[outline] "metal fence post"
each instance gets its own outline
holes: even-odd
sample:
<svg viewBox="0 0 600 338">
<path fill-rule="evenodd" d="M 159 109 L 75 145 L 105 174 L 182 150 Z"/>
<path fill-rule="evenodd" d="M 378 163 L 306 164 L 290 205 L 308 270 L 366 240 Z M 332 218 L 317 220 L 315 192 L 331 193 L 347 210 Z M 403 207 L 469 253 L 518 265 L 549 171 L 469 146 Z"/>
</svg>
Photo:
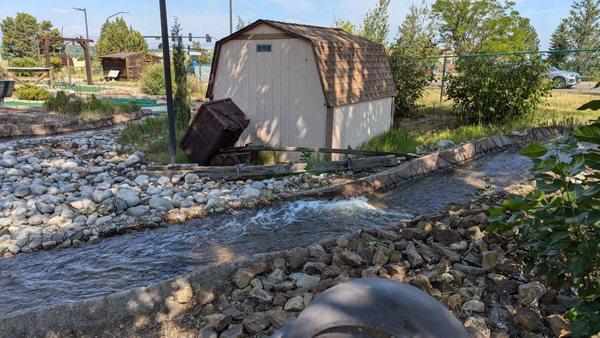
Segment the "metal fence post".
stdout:
<svg viewBox="0 0 600 338">
<path fill-rule="evenodd" d="M 440 91 L 440 103 L 444 102 L 443 101 L 443 99 L 445 80 L 446 72 L 447 58 L 445 55 L 443 58 L 443 63 L 441 80 Z"/>
</svg>

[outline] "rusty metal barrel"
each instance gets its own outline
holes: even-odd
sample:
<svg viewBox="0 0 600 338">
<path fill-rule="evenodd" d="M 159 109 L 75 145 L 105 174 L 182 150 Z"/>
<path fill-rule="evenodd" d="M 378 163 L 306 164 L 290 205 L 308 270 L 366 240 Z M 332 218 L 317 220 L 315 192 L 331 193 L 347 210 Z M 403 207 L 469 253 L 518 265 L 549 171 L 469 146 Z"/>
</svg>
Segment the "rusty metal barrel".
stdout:
<svg viewBox="0 0 600 338">
<path fill-rule="evenodd" d="M 435 299 L 417 288 L 400 282 L 377 278 L 368 278 L 349 281 L 334 287 L 317 296 L 295 321 L 289 324 L 277 332 L 272 336 L 279 338 L 300 338 L 317 337 L 321 338 L 404 337 L 427 337 L 466 338 L 468 334 L 458 319 L 448 310 Z"/>
</svg>

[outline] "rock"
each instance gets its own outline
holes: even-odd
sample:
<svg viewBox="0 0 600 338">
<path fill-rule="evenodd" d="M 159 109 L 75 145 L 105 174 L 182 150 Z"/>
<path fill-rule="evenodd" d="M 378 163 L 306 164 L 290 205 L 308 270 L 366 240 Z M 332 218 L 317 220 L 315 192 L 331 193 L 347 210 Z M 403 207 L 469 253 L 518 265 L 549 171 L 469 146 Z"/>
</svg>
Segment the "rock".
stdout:
<svg viewBox="0 0 600 338">
<path fill-rule="evenodd" d="M 254 335 L 263 331 L 269 326 L 269 322 L 266 319 L 264 313 L 252 313 L 244 318 L 241 323 L 244 329 L 250 334 Z"/>
<path fill-rule="evenodd" d="M 501 264 L 504 257 L 502 253 L 495 251 L 488 251 L 483 253 L 483 257 L 482 266 L 483 269 L 492 269 Z"/>
<path fill-rule="evenodd" d="M 308 257 L 306 248 L 301 248 L 297 247 L 290 250 L 289 251 L 287 260 L 289 265 L 291 269 L 296 269 L 302 267 L 306 262 Z"/>
<path fill-rule="evenodd" d="M 343 251 L 340 256 L 344 262 L 352 266 L 357 267 L 365 264 L 365 262 L 363 258 L 359 255 L 350 251 Z"/>
<path fill-rule="evenodd" d="M 557 314 L 552 314 L 546 317 L 546 321 L 550 327 L 555 336 L 559 338 L 571 336 L 571 330 L 570 325 L 568 320 L 561 315 Z"/>
<path fill-rule="evenodd" d="M 129 167 L 140 162 L 140 157 L 134 154 L 132 155 L 131 155 L 122 163 L 127 167 Z"/>
<path fill-rule="evenodd" d="M 255 189 L 259 190 L 263 190 L 266 186 L 265 183 L 258 181 L 254 181 L 256 182 L 252 182 L 250 186 Z"/>
<path fill-rule="evenodd" d="M 523 284 L 519 285 L 518 292 L 519 297 L 519 301 L 522 305 L 533 307 L 537 307 L 539 299 L 546 293 L 547 289 L 542 283 L 536 281 L 531 283 Z"/>
<path fill-rule="evenodd" d="M 220 335 L 220 338 L 240 338 L 244 336 L 243 330 L 243 326 L 241 324 L 238 324 L 234 325 L 230 325 L 230 327 Z"/>
<path fill-rule="evenodd" d="M 191 173 L 187 173 L 184 178 L 184 182 L 190 185 L 193 184 L 200 182 L 200 178 L 197 174 Z"/>
<path fill-rule="evenodd" d="M 320 277 L 303 273 L 293 273 L 288 276 L 292 279 L 297 287 L 303 289 L 310 289 L 320 281 Z"/>
<path fill-rule="evenodd" d="M 47 190 L 48 189 L 44 186 L 40 184 L 36 184 L 34 183 L 29 186 L 30 191 L 35 195 L 39 196 L 44 194 Z"/>
<path fill-rule="evenodd" d="M 193 293 L 192 287 L 188 284 L 186 284 L 178 290 L 176 291 L 174 295 L 177 302 L 182 304 L 184 303 L 188 303 L 192 299 Z"/>
<path fill-rule="evenodd" d="M 127 204 L 128 207 L 133 207 L 139 205 L 141 202 L 140 197 L 139 199 L 138 193 L 130 189 L 124 188 L 125 189 L 121 189 L 117 192 L 116 197 L 123 199 Z"/>
<path fill-rule="evenodd" d="M 254 277 L 255 276 L 254 272 L 249 269 L 245 268 L 241 268 L 236 271 L 236 272 L 233 277 L 233 280 L 235 284 L 239 289 L 243 289 L 250 285 L 250 283 Z"/>
<path fill-rule="evenodd" d="M 372 264 L 375 265 L 383 265 L 387 263 L 389 259 L 388 257 L 382 249 L 377 249 L 373 255 L 372 260 Z"/>
<path fill-rule="evenodd" d="M 245 199 L 253 198 L 257 198 L 260 194 L 260 190 L 248 186 L 243 190 L 241 196 L 240 194 L 240 198 Z"/>
<path fill-rule="evenodd" d="M 145 187 L 149 185 L 150 181 L 148 176 L 146 175 L 139 175 L 134 179 L 134 183 L 139 186 L 141 187 Z"/>
<path fill-rule="evenodd" d="M 540 313 L 536 310 L 528 308 L 519 307 L 514 317 L 516 322 L 518 326 L 524 330 L 529 331 L 536 331 L 541 330 L 544 326 L 542 317 Z"/>
<path fill-rule="evenodd" d="M 254 288 L 250 291 L 249 296 L 256 299 L 260 302 L 266 303 L 270 303 L 273 299 L 273 294 L 267 290 Z"/>
<path fill-rule="evenodd" d="M 149 213 L 149 209 L 148 206 L 142 205 L 137 206 L 131 207 L 127 209 L 127 213 L 129 216 L 138 217 L 143 216 Z"/>
<path fill-rule="evenodd" d="M 285 303 L 284 308 L 285 311 L 302 311 L 304 308 L 304 302 L 303 297 L 299 295 L 291 298 Z"/>
<path fill-rule="evenodd" d="M 322 246 L 318 245 L 311 245 L 308 249 L 308 253 L 311 258 L 314 258 L 315 261 L 320 262 L 325 264 L 329 264 L 331 260 L 330 256 Z"/>
<path fill-rule="evenodd" d="M 89 244 L 96 244 L 100 242 L 100 238 L 97 236 L 91 236 L 88 241 Z"/>
<path fill-rule="evenodd" d="M 412 242 L 410 242 L 407 247 L 406 250 L 402 251 L 403 254 L 413 268 L 416 267 L 420 266 L 424 264 L 424 260 L 423 259 L 417 251 Z"/>
<path fill-rule="evenodd" d="M 71 206 L 75 209 L 82 213 L 86 213 L 91 212 L 94 210 L 94 203 L 92 200 L 88 199 L 84 199 L 80 200 L 77 200 L 70 203 Z"/>
<path fill-rule="evenodd" d="M 74 169 L 79 167 L 79 165 L 77 162 L 70 160 L 68 161 L 66 161 L 60 165 L 61 169 L 66 170 Z"/>
<path fill-rule="evenodd" d="M 105 190 L 94 190 L 94 192 L 92 194 L 92 199 L 97 203 L 101 203 L 109 198 L 111 198 L 113 196 L 113 192 L 111 190 L 107 189 Z"/>
<path fill-rule="evenodd" d="M 457 242 L 461 241 L 461 236 L 459 232 L 455 230 L 450 228 L 446 225 L 442 223 L 437 223 L 434 227 L 432 231 L 433 238 L 436 242 L 440 242 L 448 245 Z"/>
<path fill-rule="evenodd" d="M 432 293 L 433 289 L 434 289 L 429 280 L 426 276 L 422 274 L 418 274 L 412 279 L 411 284 L 416 286 L 420 288 L 422 290 L 430 294 Z"/>
<path fill-rule="evenodd" d="M 437 148 L 442 150 L 454 147 L 455 145 L 455 144 L 452 140 L 448 140 L 444 139 L 443 140 L 439 140 L 437 143 Z"/>
<path fill-rule="evenodd" d="M 14 244 L 9 244 L 7 248 L 10 253 L 15 254 L 19 253 L 21 249 L 18 245 Z"/>
<path fill-rule="evenodd" d="M 17 164 L 17 160 L 15 158 L 11 157 L 3 157 L 1 158 L 0 159 L 0 166 L 3 167 L 7 167 L 9 168 L 14 166 Z"/>
<path fill-rule="evenodd" d="M 485 304 L 482 302 L 478 300 L 469 300 L 462 305 L 461 309 L 466 312 L 469 313 L 481 313 L 485 312 Z"/>
<path fill-rule="evenodd" d="M 44 241 L 46 242 L 42 242 L 42 247 L 44 250 L 48 250 L 53 248 L 56 247 L 57 243 L 56 241 Z"/>
<path fill-rule="evenodd" d="M 449 310 L 453 311 L 454 312 L 460 309 L 462 305 L 462 303 L 463 297 L 459 294 L 453 294 L 447 298 L 446 304 Z"/>
<path fill-rule="evenodd" d="M 56 207 L 52 204 L 45 203 L 40 201 L 36 202 L 35 201 L 35 206 L 38 211 L 43 214 L 51 214 L 54 212 L 55 208 Z"/>
<path fill-rule="evenodd" d="M 327 265 L 325 263 L 319 262 L 307 262 L 304 266 L 302 270 L 305 273 L 311 275 L 321 275 L 321 273 L 327 269 Z"/>
<path fill-rule="evenodd" d="M 272 309 L 274 310 L 268 310 L 266 313 L 266 319 L 269 321 L 273 328 L 278 329 L 282 327 L 287 324 L 289 320 L 289 316 L 288 315 L 285 311 L 277 309 Z"/>
<path fill-rule="evenodd" d="M 226 314 L 219 313 L 215 313 L 217 314 L 213 314 L 205 316 L 204 318 L 207 322 L 207 325 L 217 331 L 221 331 L 222 330 L 229 325 L 231 321 L 231 317 L 224 315 Z"/>
<path fill-rule="evenodd" d="M 468 239 L 472 240 L 475 240 L 483 238 L 485 235 L 480 229 L 478 226 L 474 226 L 469 228 L 465 231 L 465 235 Z"/>
<path fill-rule="evenodd" d="M 119 197 L 114 197 L 112 200 L 113 204 L 115 209 L 119 211 L 123 211 L 127 210 L 128 206 L 127 202 L 123 199 Z"/>
<path fill-rule="evenodd" d="M 416 239 L 423 240 L 427 237 L 427 233 L 424 229 L 416 228 L 405 228 L 401 230 L 400 234 L 401 238 L 403 238 L 407 240 L 414 240 Z"/>
<path fill-rule="evenodd" d="M 216 331 L 209 327 L 205 327 L 201 329 L 197 338 L 218 338 L 218 335 Z"/>
<path fill-rule="evenodd" d="M 490 331 L 485 323 L 485 318 L 479 317 L 475 317 L 471 316 L 465 320 L 464 325 L 468 332 L 470 337 L 477 338 L 490 337 Z"/>
<path fill-rule="evenodd" d="M 28 196 L 30 193 L 31 192 L 29 187 L 27 185 L 23 184 L 18 184 L 14 187 L 13 196 L 20 198 L 22 198 Z"/>
<path fill-rule="evenodd" d="M 169 200 L 165 198 L 159 197 L 154 197 L 150 199 L 149 204 L 150 208 L 152 208 L 161 211 L 168 211 L 174 208 L 174 204 Z"/>
</svg>

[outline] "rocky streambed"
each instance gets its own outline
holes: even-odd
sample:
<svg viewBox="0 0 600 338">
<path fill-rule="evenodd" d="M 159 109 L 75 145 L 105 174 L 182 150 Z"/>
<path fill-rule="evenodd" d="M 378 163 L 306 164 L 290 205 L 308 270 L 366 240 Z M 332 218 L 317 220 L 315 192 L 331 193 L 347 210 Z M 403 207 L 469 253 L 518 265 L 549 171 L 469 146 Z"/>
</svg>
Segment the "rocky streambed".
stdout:
<svg viewBox="0 0 600 338">
<path fill-rule="evenodd" d="M 93 244 L 99 242 L 101 238 L 145 228 L 154 228 L 168 224 L 167 220 L 175 218 L 181 221 L 200 215 L 220 213 L 225 211 L 268 204 L 280 194 L 327 185 L 338 175 L 304 175 L 258 181 L 251 180 L 232 182 L 203 179 L 194 174 L 154 177 L 150 177 L 143 162 L 144 154 L 123 147 L 116 143 L 119 127 L 108 130 L 88 132 L 59 136 L 0 142 L 0 257 L 8 258 L 19 253 L 27 253 L 38 250 L 78 246 L 86 242 Z"/>
</svg>

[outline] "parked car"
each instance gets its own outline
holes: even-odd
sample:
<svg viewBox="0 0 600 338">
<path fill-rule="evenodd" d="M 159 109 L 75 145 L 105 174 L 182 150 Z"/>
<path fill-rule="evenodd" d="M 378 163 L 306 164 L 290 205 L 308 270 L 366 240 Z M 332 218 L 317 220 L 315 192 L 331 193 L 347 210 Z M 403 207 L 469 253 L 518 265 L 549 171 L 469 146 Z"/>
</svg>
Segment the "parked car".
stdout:
<svg viewBox="0 0 600 338">
<path fill-rule="evenodd" d="M 549 69 L 549 73 L 552 79 L 553 83 L 553 88 L 558 89 L 565 88 L 569 88 L 581 82 L 581 75 L 575 72 L 564 71 L 552 66 Z"/>
</svg>

